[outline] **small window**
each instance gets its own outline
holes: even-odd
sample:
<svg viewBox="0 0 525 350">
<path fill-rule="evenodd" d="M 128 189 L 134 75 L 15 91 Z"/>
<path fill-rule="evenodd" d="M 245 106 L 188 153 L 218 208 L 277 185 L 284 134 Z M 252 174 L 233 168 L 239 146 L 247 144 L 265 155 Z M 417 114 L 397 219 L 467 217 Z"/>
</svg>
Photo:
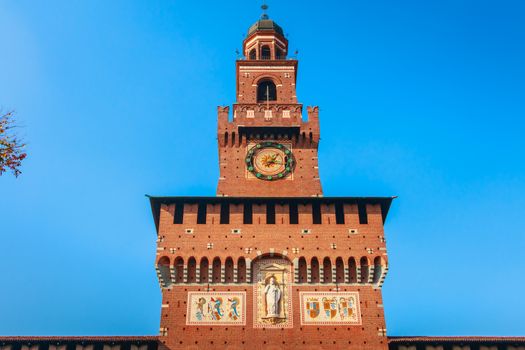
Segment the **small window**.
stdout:
<svg viewBox="0 0 525 350">
<path fill-rule="evenodd" d="M 178 203 L 175 205 L 174 220 L 174 224 L 181 224 L 183 223 L 184 209 L 184 203 Z"/>
<path fill-rule="evenodd" d="M 321 211 L 320 204 L 318 203 L 313 203 L 312 206 L 312 214 L 313 224 L 321 224 L 322 222 Z"/>
<path fill-rule="evenodd" d="M 290 203 L 289 206 L 289 220 L 290 224 L 298 224 L 298 208 L 297 204 L 294 204 Z"/>
<path fill-rule="evenodd" d="M 253 218 L 252 220 L 253 215 L 252 204 L 250 203 L 246 203 L 244 204 L 243 217 L 243 224 L 252 224 L 253 222 Z"/>
<path fill-rule="evenodd" d="M 223 203 L 221 204 L 220 217 L 220 224 L 229 224 L 229 220 L 230 212 L 229 203 Z"/>
<path fill-rule="evenodd" d="M 263 46 L 261 49 L 261 59 L 266 60 L 270 60 L 271 58 L 271 51 L 269 46 Z"/>
<path fill-rule="evenodd" d="M 197 220 L 197 224 L 206 224 L 207 206 L 207 204 L 205 203 L 199 203 L 198 205 Z"/>
<path fill-rule="evenodd" d="M 249 54 L 249 59 L 251 60 L 255 60 L 256 58 L 256 50 L 255 48 L 251 50 Z"/>
<path fill-rule="evenodd" d="M 274 82 L 270 80 L 264 80 L 260 82 L 259 83 L 257 87 L 257 102 L 259 102 L 276 101 L 277 99 L 276 86 Z"/>
<path fill-rule="evenodd" d="M 366 203 L 358 203 L 358 209 L 359 223 L 362 224 L 368 224 L 368 220 L 367 213 Z"/>
<path fill-rule="evenodd" d="M 335 212 L 336 220 L 336 224 L 343 224 L 345 223 L 344 212 L 344 208 L 342 203 L 336 203 L 335 206 Z"/>
<path fill-rule="evenodd" d="M 275 224 L 275 204 L 273 203 L 268 203 L 266 206 L 266 223 L 269 224 Z"/>
<path fill-rule="evenodd" d="M 283 59 L 284 57 L 283 51 L 279 48 L 276 48 L 276 59 Z"/>
</svg>

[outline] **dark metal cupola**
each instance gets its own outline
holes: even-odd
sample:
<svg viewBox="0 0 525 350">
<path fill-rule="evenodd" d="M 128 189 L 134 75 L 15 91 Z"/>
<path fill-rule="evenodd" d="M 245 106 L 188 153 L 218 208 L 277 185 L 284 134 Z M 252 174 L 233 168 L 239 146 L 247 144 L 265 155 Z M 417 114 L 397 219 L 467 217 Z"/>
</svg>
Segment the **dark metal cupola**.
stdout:
<svg viewBox="0 0 525 350">
<path fill-rule="evenodd" d="M 243 43 L 243 50 L 245 57 L 249 60 L 279 60 L 286 59 L 288 48 L 288 41 L 284 36 L 283 29 L 274 21 L 270 19 L 266 12 L 268 8 L 267 4 L 262 6 L 263 12 L 261 18 L 250 27 L 246 38 Z"/>
</svg>

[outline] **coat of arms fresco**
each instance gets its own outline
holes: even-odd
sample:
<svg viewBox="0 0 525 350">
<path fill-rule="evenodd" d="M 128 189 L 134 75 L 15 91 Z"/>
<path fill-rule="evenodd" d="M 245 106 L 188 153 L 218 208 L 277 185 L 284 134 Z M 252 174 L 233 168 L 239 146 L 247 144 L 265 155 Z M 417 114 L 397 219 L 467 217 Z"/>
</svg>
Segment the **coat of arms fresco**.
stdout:
<svg viewBox="0 0 525 350">
<path fill-rule="evenodd" d="M 292 327 L 291 296 L 290 275 L 291 277 L 291 266 L 290 262 L 284 259 L 264 258 L 255 263 L 254 268 L 254 276 L 255 280 L 254 291 L 254 327 L 277 328 L 285 328 Z"/>
<path fill-rule="evenodd" d="M 187 325 L 245 325 L 245 308 L 246 292 L 188 292 L 187 311 Z"/>
<path fill-rule="evenodd" d="M 359 304 L 359 294 L 356 292 L 300 292 L 301 310 L 301 324 L 308 325 L 323 325 L 344 324 L 349 325 L 353 324 L 357 325 L 361 324 Z"/>
</svg>

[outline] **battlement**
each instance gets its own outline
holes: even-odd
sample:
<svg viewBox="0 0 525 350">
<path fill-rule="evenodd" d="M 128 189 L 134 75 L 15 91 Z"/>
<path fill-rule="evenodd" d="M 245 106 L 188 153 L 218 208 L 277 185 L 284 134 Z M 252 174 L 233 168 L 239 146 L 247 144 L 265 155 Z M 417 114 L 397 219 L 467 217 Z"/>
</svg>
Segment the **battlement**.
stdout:
<svg viewBox="0 0 525 350">
<path fill-rule="evenodd" d="M 165 220 L 171 218 L 174 225 L 295 225 L 347 225 L 366 225 L 373 223 L 382 225 L 385 221 L 392 201 L 395 197 L 253 197 L 166 197 L 148 196 L 149 198 L 156 226 L 158 231 L 161 218 Z"/>
</svg>

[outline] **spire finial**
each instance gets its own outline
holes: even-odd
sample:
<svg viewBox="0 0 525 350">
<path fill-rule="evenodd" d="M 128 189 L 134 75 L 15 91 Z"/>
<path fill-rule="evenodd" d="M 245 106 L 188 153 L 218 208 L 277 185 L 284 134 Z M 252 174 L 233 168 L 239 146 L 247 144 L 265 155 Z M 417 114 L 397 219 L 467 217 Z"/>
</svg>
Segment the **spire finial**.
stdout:
<svg viewBox="0 0 525 350">
<path fill-rule="evenodd" d="M 263 4 L 261 7 L 262 11 L 263 9 L 263 14 L 261 15 L 261 19 L 267 19 L 269 18 L 266 12 L 266 11 L 269 7 L 264 1 Z"/>
</svg>

